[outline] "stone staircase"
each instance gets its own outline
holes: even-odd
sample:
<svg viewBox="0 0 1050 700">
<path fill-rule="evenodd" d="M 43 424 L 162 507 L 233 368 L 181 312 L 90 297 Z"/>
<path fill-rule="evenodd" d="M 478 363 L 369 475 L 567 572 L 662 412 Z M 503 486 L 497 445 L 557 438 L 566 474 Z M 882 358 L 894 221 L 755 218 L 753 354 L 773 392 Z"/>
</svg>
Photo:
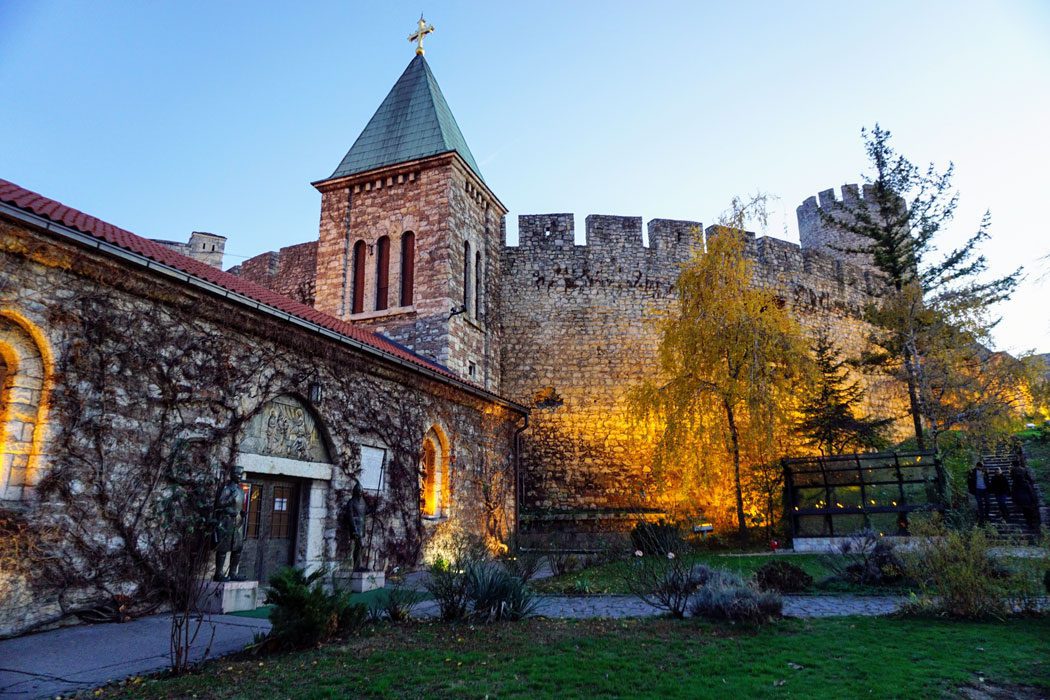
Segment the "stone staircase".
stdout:
<svg viewBox="0 0 1050 700">
<path fill-rule="evenodd" d="M 1019 508 L 1013 501 L 1012 496 L 1008 494 L 1006 498 L 1007 514 L 1004 522 L 995 496 L 991 497 L 989 524 L 995 531 L 994 540 L 1001 545 L 1025 545 L 1035 543 L 1038 538 L 1037 531 L 1027 525 Z M 1028 469 L 1023 451 L 1019 447 L 1017 452 L 1002 451 L 982 456 L 981 460 L 989 471 L 999 467 L 1008 473 L 1014 460 L 1019 457 L 1024 468 Z M 1041 522 L 1044 528 L 1050 523 L 1050 505 L 1036 482 L 1036 494 L 1040 506 Z"/>
</svg>

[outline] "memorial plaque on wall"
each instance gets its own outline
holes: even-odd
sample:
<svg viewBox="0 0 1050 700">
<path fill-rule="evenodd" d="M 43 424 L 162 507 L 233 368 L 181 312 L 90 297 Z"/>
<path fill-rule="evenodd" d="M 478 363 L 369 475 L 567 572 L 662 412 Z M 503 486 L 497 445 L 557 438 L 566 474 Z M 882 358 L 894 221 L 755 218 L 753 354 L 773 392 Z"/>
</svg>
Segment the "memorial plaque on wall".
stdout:
<svg viewBox="0 0 1050 700">
<path fill-rule="evenodd" d="M 386 450 L 379 448 L 362 445 L 361 450 L 361 463 L 362 469 L 359 479 L 363 489 L 378 492 L 383 486 L 383 472 Z"/>
</svg>

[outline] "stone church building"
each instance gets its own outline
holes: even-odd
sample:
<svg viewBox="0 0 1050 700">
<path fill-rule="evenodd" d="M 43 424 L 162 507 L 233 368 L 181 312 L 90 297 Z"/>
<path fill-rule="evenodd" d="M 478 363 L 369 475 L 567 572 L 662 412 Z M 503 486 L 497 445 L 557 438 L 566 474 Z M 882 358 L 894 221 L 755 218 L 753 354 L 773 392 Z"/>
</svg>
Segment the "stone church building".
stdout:
<svg viewBox="0 0 1050 700">
<path fill-rule="evenodd" d="M 368 565 L 377 569 L 416 564 L 456 527 L 503 543 L 520 527 L 540 528 L 583 519 L 615 521 L 636 511 L 647 479 L 646 446 L 624 417 L 623 391 L 655 365 L 656 336 L 649 317 L 673 306 L 677 268 L 702 246 L 699 222 L 651 220 L 645 246 L 640 217 L 586 216 L 586 244 L 576 244 L 572 214 L 522 215 L 518 245 L 506 245 L 505 206 L 487 184 L 424 57 L 415 56 L 329 178 L 312 183 L 321 194 L 319 235 L 222 271 L 223 236 L 196 231 L 186 244 L 148 239 L 0 179 L 0 636 L 80 616 L 88 620 L 148 596 L 163 576 L 171 535 L 164 513 L 178 485 L 244 468 L 247 509 L 242 575 L 263 581 L 280 565 L 339 569 L 347 554 L 339 513 L 358 482 L 369 504 Z M 837 233 L 824 228 L 818 209 L 840 206 L 831 190 L 799 207 L 802 246 L 764 237 L 748 241 L 758 284 L 773 285 L 809 328 L 827 328 L 844 340 L 862 338 L 860 313 L 875 282 L 865 266 L 832 251 Z M 870 381 L 871 402 L 888 401 L 889 392 Z M 841 197 L 857 201 L 863 193 L 847 185 Z"/>
</svg>

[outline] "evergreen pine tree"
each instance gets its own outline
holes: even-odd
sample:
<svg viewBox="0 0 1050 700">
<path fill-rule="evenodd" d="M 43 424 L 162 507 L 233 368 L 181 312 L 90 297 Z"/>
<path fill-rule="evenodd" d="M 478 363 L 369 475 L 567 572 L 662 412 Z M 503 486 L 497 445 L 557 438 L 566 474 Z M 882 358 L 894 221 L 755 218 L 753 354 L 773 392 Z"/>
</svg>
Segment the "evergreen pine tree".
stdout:
<svg viewBox="0 0 1050 700">
<path fill-rule="evenodd" d="M 812 347 L 817 375 L 811 391 L 800 409 L 801 418 L 797 427 L 806 440 L 826 455 L 838 454 L 848 450 L 858 450 L 886 446 L 885 432 L 893 419 L 857 418 L 856 409 L 865 392 L 857 380 L 850 380 L 846 362 L 825 331 L 820 331 Z"/>
</svg>

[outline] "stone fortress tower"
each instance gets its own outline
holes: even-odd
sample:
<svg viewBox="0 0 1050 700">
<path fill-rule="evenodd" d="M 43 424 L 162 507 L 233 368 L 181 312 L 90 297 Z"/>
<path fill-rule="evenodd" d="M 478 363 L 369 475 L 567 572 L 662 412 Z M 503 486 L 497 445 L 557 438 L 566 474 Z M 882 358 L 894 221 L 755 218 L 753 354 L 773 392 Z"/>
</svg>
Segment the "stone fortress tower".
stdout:
<svg viewBox="0 0 1050 700">
<path fill-rule="evenodd" d="M 523 442 L 519 497 L 523 525 L 584 518 L 607 525 L 644 505 L 653 440 L 631 422 L 623 401 L 629 386 L 656 370 L 657 318 L 675 309 L 675 285 L 680 266 L 703 249 L 703 226 L 698 222 L 655 219 L 648 222 L 649 246 L 643 245 L 641 217 L 586 216 L 586 243 L 575 244 L 572 214 L 520 215 L 518 245 L 506 245 L 506 209 L 486 183 L 421 51 L 410 63 L 331 176 L 313 183 L 322 195 L 319 239 L 256 257 L 235 268 L 243 276 L 314 305 L 317 309 L 376 331 L 482 387 L 533 409 Z M 841 252 L 858 245 L 845 232 L 827 224 L 819 209 L 841 214 L 843 205 L 872 199 L 870 189 L 846 184 L 840 201 L 830 189 L 798 206 L 801 245 L 751 234 L 747 250 L 755 262 L 755 284 L 773 288 L 810 332 L 828 331 L 846 353 L 857 353 L 868 332 L 861 313 L 879 289 L 865 256 Z M 895 400 L 893 388 L 877 377 L 860 377 L 868 390 L 869 409 L 888 416 Z"/>
</svg>

